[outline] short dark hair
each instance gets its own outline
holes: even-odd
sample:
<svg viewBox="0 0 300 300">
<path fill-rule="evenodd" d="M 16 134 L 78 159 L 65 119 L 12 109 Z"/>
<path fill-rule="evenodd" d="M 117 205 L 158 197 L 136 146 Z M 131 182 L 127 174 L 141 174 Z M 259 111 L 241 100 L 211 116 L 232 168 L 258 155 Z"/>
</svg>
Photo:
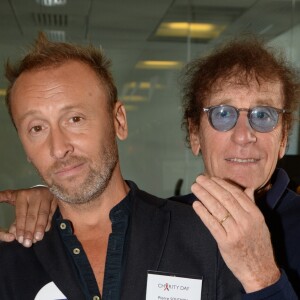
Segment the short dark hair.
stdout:
<svg viewBox="0 0 300 300">
<path fill-rule="evenodd" d="M 182 93 L 182 105 L 183 111 L 182 126 L 186 131 L 186 141 L 188 146 L 190 146 L 189 133 L 189 125 L 195 129 L 199 129 L 200 120 L 205 102 L 216 85 L 221 84 L 232 77 L 236 77 L 243 84 L 248 84 L 254 78 L 259 84 L 265 81 L 281 81 L 284 95 L 284 109 L 294 112 L 297 108 L 299 93 L 299 77 L 297 71 L 288 64 L 284 56 L 270 47 L 267 47 L 264 41 L 254 36 L 248 36 L 234 39 L 217 48 L 210 55 L 196 59 L 189 63 L 184 69 L 181 78 L 183 84 Z M 284 134 L 288 134 L 292 128 L 293 118 L 293 114 L 284 114 L 283 119 L 283 126 Z"/>
<path fill-rule="evenodd" d="M 90 66 L 98 77 L 100 82 L 102 83 L 107 92 L 109 99 L 109 109 L 112 110 L 117 100 L 117 90 L 111 73 L 109 69 L 111 65 L 111 61 L 107 59 L 100 49 L 98 49 L 91 45 L 85 46 L 61 42 L 55 42 L 49 41 L 44 33 L 40 33 L 34 45 L 19 63 L 12 66 L 8 60 L 5 67 L 5 75 L 9 82 L 6 95 L 6 103 L 12 121 L 14 124 L 11 108 L 11 90 L 18 77 L 24 72 L 33 70 L 60 66 L 62 64 L 71 60 L 82 62 Z"/>
</svg>

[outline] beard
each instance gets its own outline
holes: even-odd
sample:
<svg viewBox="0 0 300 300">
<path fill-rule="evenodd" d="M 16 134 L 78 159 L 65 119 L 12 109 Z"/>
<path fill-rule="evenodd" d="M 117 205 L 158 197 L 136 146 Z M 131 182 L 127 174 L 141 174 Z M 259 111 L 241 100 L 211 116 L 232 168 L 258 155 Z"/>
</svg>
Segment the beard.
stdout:
<svg viewBox="0 0 300 300">
<path fill-rule="evenodd" d="M 67 159 L 63 161 L 56 161 L 52 167 L 48 171 L 49 176 L 46 177 L 51 179 L 51 175 L 57 170 L 64 167 L 75 164 L 86 164 L 90 167 L 88 173 L 81 184 L 78 184 L 73 178 L 69 178 L 69 183 L 68 187 L 54 180 L 47 180 L 41 176 L 42 178 L 48 186 L 51 193 L 57 198 L 69 204 L 85 204 L 91 202 L 102 194 L 108 186 L 114 171 L 119 160 L 118 156 L 117 143 L 112 132 L 108 138 L 107 136 L 107 141 L 101 148 L 98 154 L 99 160 L 95 162 L 92 161 L 88 158 L 80 156 L 71 156 Z"/>
</svg>

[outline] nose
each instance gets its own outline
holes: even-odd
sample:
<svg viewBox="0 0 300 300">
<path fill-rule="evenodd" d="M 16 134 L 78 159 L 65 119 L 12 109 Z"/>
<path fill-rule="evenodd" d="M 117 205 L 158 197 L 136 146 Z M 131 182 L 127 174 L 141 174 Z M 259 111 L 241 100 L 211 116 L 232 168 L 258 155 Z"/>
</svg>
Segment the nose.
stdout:
<svg viewBox="0 0 300 300">
<path fill-rule="evenodd" d="M 256 133 L 252 127 L 250 126 L 246 111 L 240 111 L 239 117 L 235 126 L 232 130 L 232 133 L 231 138 L 234 143 L 241 145 L 247 145 L 247 144 L 256 142 Z"/>
<path fill-rule="evenodd" d="M 63 159 L 73 152 L 74 150 L 73 146 L 66 132 L 64 132 L 61 128 L 57 127 L 59 128 L 53 128 L 51 129 L 51 133 L 49 137 L 49 141 L 50 153 L 51 157 L 55 158 L 56 159 Z"/>
</svg>

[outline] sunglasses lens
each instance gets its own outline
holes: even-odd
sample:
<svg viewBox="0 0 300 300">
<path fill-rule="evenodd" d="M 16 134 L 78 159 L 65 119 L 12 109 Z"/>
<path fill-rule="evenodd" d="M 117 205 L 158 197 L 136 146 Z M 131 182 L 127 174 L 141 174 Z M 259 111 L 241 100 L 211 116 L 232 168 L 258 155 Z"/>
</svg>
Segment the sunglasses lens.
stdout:
<svg viewBox="0 0 300 300">
<path fill-rule="evenodd" d="M 230 106 L 223 105 L 221 106 L 212 107 L 209 111 L 209 119 L 212 126 L 214 128 L 219 131 L 227 131 L 231 129 L 235 126 L 237 120 L 238 114 L 238 113 L 235 108 Z"/>
<path fill-rule="evenodd" d="M 275 108 L 269 107 L 256 107 L 252 109 L 250 116 L 249 121 L 253 129 L 254 129 L 259 132 L 269 132 L 273 130 L 276 126 L 279 118 L 278 113 Z"/>
</svg>

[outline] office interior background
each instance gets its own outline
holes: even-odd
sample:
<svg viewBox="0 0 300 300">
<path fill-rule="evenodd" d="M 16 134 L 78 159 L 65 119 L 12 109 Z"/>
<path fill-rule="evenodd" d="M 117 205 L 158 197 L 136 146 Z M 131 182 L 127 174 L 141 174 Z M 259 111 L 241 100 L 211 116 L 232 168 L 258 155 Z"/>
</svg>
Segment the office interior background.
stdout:
<svg viewBox="0 0 300 300">
<path fill-rule="evenodd" d="M 0 60 L 1 64 L 0 91 L 0 190 L 30 187 L 41 182 L 33 167 L 28 163 L 15 131 L 10 121 L 5 105 L 5 89 L 7 84 L 3 74 L 3 66 L 7 59 L 14 61 L 20 57 L 37 36 L 38 32 L 43 31 L 54 41 L 68 41 L 80 44 L 93 44 L 102 49 L 113 62 L 112 70 L 119 93 L 119 99 L 124 103 L 127 110 L 129 126 L 129 136 L 127 140 L 119 143 L 121 165 L 124 177 L 135 181 L 140 188 L 162 197 L 168 197 L 174 195 L 176 187 L 181 186 L 180 193 L 189 193 L 191 185 L 197 174 L 204 170 L 200 156 L 195 158 L 185 144 L 185 135 L 181 127 L 180 86 L 180 71 L 187 62 L 194 58 L 208 54 L 215 47 L 229 39 L 243 34 L 254 33 L 266 39 L 268 43 L 284 52 L 288 59 L 295 67 L 300 69 L 300 0 L 0 0 Z M 289 143 L 288 155 L 295 157 L 300 152 L 299 122 L 296 122 Z M 8 205 L 0 204 L 0 226 L 7 226 L 13 218 L 13 211 Z M 300 165 L 294 165 L 294 170 L 298 169 L 296 176 L 300 176 Z"/>
</svg>

